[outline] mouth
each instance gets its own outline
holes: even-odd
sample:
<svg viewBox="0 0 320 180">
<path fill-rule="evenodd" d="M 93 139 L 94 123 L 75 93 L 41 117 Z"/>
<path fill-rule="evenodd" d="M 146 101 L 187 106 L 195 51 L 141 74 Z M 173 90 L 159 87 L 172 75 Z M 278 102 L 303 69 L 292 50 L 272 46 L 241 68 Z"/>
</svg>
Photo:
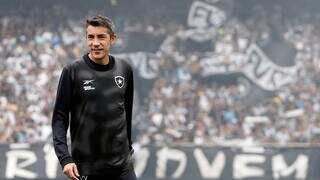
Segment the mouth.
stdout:
<svg viewBox="0 0 320 180">
<path fill-rule="evenodd" d="M 98 52 L 103 51 L 103 49 L 91 49 L 92 52 Z"/>
</svg>

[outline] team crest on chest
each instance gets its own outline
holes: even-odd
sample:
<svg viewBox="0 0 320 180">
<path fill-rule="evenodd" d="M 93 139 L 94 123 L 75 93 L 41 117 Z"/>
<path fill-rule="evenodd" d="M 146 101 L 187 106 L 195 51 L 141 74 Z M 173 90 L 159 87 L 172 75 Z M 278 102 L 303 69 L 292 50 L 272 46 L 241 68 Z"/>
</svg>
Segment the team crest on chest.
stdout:
<svg viewBox="0 0 320 180">
<path fill-rule="evenodd" d="M 121 88 L 124 86 L 124 77 L 120 76 L 117 76 L 113 79 L 115 79 L 115 82 L 118 87 Z"/>
</svg>

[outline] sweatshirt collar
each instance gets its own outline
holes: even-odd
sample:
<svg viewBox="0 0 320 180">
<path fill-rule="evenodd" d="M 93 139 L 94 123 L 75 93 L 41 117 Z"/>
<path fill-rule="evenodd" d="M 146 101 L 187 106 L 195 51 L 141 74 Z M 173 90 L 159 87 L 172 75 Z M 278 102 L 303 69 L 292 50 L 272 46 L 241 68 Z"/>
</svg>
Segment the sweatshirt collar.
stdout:
<svg viewBox="0 0 320 180">
<path fill-rule="evenodd" d="M 87 65 L 91 68 L 98 71 L 105 71 L 109 70 L 113 68 L 115 59 L 114 58 L 113 56 L 109 55 L 109 63 L 105 65 L 99 64 L 95 62 L 91 59 L 90 59 L 88 55 L 89 55 L 88 53 L 84 55 L 83 58 Z"/>
</svg>

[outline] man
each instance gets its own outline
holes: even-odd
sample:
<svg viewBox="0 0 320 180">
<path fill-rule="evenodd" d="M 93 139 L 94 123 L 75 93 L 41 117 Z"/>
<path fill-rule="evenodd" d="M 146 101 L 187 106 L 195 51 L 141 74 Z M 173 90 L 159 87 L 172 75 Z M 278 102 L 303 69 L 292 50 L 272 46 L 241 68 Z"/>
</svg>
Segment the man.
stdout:
<svg viewBox="0 0 320 180">
<path fill-rule="evenodd" d="M 89 52 L 80 59 L 64 67 L 60 77 L 52 120 L 53 140 L 55 151 L 65 174 L 70 178 L 78 180 L 85 179 L 132 180 L 136 179 L 131 158 L 133 151 L 131 137 L 131 122 L 133 99 L 133 75 L 131 67 L 125 62 L 117 59 L 109 54 L 110 47 L 115 43 L 116 37 L 112 21 L 106 17 L 98 15 L 88 18 L 86 22 L 86 40 Z M 71 146 L 71 156 L 68 151 L 67 140 L 66 136 L 69 125 L 69 112 L 71 115 L 70 124 Z"/>
</svg>

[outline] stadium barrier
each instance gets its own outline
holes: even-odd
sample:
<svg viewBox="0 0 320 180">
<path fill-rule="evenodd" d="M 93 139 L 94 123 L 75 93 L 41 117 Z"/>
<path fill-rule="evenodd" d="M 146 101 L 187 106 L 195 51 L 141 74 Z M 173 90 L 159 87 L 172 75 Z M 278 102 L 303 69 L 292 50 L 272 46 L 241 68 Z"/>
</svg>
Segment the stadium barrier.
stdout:
<svg viewBox="0 0 320 180">
<path fill-rule="evenodd" d="M 138 177 L 143 180 L 170 179 L 197 180 L 204 179 L 222 180 L 239 179 L 259 179 L 263 180 L 268 179 L 306 179 L 311 180 L 320 179 L 320 173 L 318 169 L 320 166 L 320 155 L 319 147 L 305 146 L 282 147 L 270 146 L 197 146 L 193 145 L 165 146 L 149 146 L 136 147 L 134 156 L 135 164 L 135 170 Z M 46 144 L 6 144 L 0 145 L 0 179 L 66 179 L 62 172 L 58 161 L 55 155 L 52 144 L 48 143 Z"/>
</svg>

